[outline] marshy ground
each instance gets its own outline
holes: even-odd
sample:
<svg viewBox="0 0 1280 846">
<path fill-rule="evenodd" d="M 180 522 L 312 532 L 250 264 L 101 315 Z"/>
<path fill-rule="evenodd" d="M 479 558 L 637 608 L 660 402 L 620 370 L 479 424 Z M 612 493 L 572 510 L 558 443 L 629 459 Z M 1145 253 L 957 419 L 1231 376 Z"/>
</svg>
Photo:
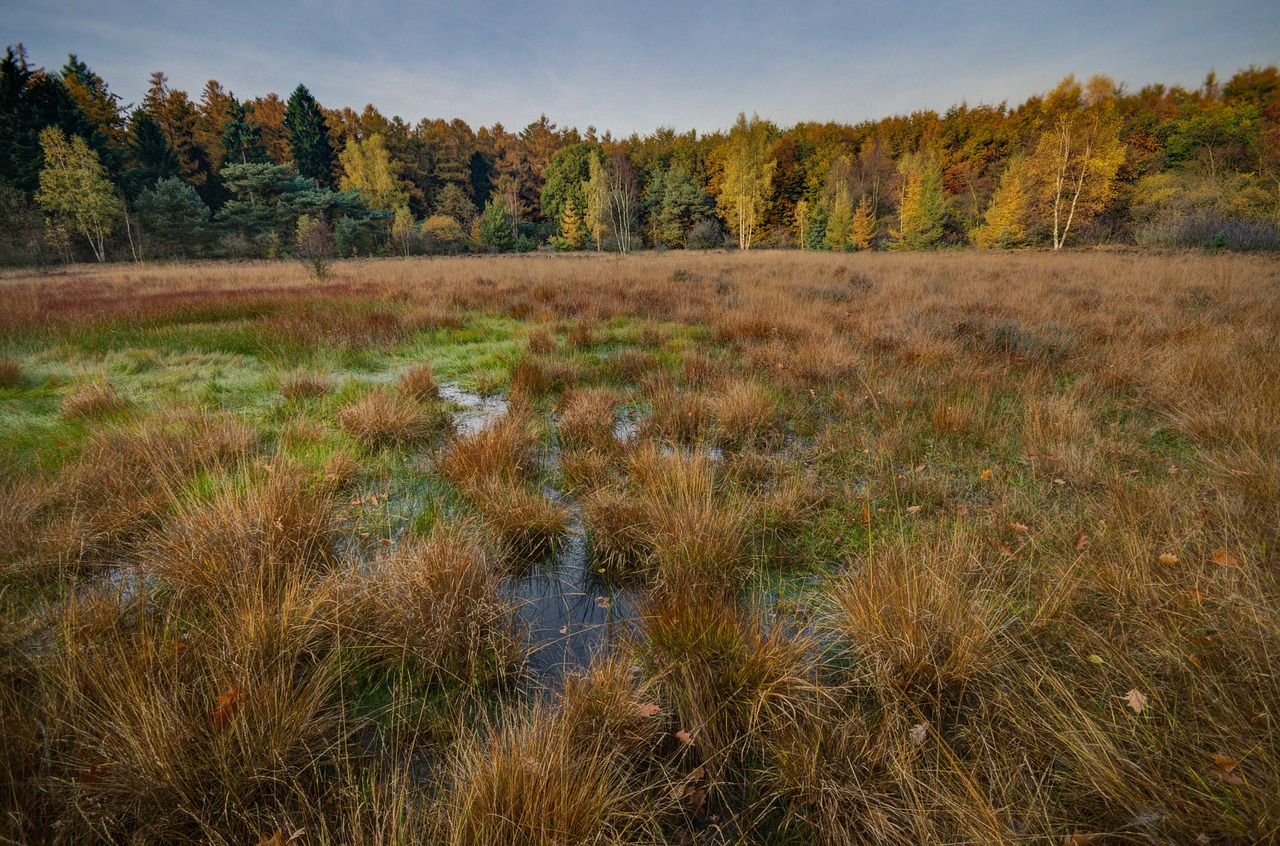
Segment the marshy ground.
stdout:
<svg viewBox="0 0 1280 846">
<path fill-rule="evenodd" d="M 687 254 L 341 262 L 322 285 L 289 264 L 87 268 L 0 280 L 0 841 L 20 843 L 1193 843 L 1271 842 L 1280 828 L 1280 265 L 1272 258 L 1176 254 Z"/>
</svg>

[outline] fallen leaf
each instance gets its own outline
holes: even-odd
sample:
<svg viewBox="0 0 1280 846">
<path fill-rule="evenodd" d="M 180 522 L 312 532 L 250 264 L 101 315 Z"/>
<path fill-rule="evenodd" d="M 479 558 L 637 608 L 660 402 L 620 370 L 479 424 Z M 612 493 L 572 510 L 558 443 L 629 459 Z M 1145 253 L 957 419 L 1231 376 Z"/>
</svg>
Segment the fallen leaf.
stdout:
<svg viewBox="0 0 1280 846">
<path fill-rule="evenodd" d="M 237 686 L 232 686 L 222 695 L 217 698 L 216 706 L 211 715 L 214 731 L 220 731 L 228 725 L 241 706 L 243 699 L 242 689 Z"/>
<path fill-rule="evenodd" d="M 569 627 L 570 626 L 566 625 L 559 629 L 559 633 L 562 634 L 567 634 L 569 631 Z"/>
<path fill-rule="evenodd" d="M 1066 480 L 1059 478 L 1055 478 L 1051 481 L 1056 485 L 1061 486 L 1066 486 Z"/>
<path fill-rule="evenodd" d="M 1145 709 L 1147 700 L 1147 696 L 1135 688 L 1127 692 L 1124 697 L 1128 706 L 1136 714 L 1141 714 Z"/>
<path fill-rule="evenodd" d="M 1101 665 L 1105 664 L 1105 659 L 1101 656 L 1097 654 L 1090 654 L 1087 660 L 1091 663 L 1097 665 Z"/>
<path fill-rule="evenodd" d="M 1215 771 L 1214 775 L 1225 783 L 1234 786 L 1243 786 L 1245 783 L 1245 779 L 1240 773 L 1233 771 Z"/>
<path fill-rule="evenodd" d="M 1227 567 L 1233 567 L 1238 566 L 1239 562 L 1238 558 L 1234 555 L 1220 548 L 1212 557 L 1214 563 L 1220 566 Z"/>
<path fill-rule="evenodd" d="M 1064 836 L 1061 841 L 1062 846 L 1098 846 L 1105 842 L 1105 835 L 1098 833 L 1090 833 L 1088 834 L 1076 834 Z"/>
<path fill-rule="evenodd" d="M 676 732 L 676 738 L 686 745 L 693 745 L 694 741 L 692 736 L 686 729 L 681 729 Z"/>
<path fill-rule="evenodd" d="M 661 712 L 661 708 L 657 703 L 647 702 L 637 706 L 637 711 L 639 715 L 646 718 L 654 716 Z"/>
<path fill-rule="evenodd" d="M 268 837 L 264 836 L 258 841 L 257 846 L 283 846 L 287 843 L 283 831 L 276 831 L 272 836 Z"/>
<path fill-rule="evenodd" d="M 1227 757 L 1219 753 L 1214 756 L 1214 763 L 1223 770 L 1229 772 L 1233 770 L 1239 765 L 1238 761 Z"/>
<path fill-rule="evenodd" d="M 869 508 L 867 505 L 863 505 L 861 511 L 861 519 L 863 523 L 869 525 L 871 522 L 871 513 Z"/>
<path fill-rule="evenodd" d="M 914 514 L 918 513 L 922 510 L 922 506 L 915 505 L 907 507 L 906 512 L 910 514 Z"/>
<path fill-rule="evenodd" d="M 608 609 L 612 606 L 609 598 L 605 596 L 597 597 L 596 603 L 597 607 L 603 609 Z"/>
<path fill-rule="evenodd" d="M 999 547 L 1002 552 L 1008 556 L 1012 557 L 1015 555 L 1015 551 L 1005 543 L 1000 543 Z"/>
<path fill-rule="evenodd" d="M 1018 533 L 1026 533 L 1030 530 L 1028 526 L 1012 520 L 1009 525 L 1011 529 Z"/>
<path fill-rule="evenodd" d="M 1077 535 L 1074 542 L 1074 548 L 1078 551 L 1082 550 L 1088 546 L 1089 540 L 1085 532 L 1082 529 Z"/>
<path fill-rule="evenodd" d="M 926 723 L 920 723 L 913 726 L 909 731 L 909 736 L 914 746 L 919 747 L 923 745 L 927 736 L 928 728 Z"/>
<path fill-rule="evenodd" d="M 1177 564 L 1179 560 L 1177 556 L 1171 553 L 1164 553 L 1159 556 L 1160 563 L 1167 565 Z"/>
<path fill-rule="evenodd" d="M 982 472 L 981 477 L 980 477 L 982 481 L 986 481 L 992 478 L 992 469 L 987 469 Z"/>
</svg>

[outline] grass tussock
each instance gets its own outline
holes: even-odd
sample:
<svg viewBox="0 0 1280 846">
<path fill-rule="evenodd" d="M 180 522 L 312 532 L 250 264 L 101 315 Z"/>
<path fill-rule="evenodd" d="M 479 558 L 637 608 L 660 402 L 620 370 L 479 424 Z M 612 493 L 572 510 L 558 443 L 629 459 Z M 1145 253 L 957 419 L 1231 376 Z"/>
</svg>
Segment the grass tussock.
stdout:
<svg viewBox="0 0 1280 846">
<path fill-rule="evenodd" d="M 7 358 L 0 358 L 0 389 L 15 389 L 21 387 L 24 383 L 24 379 L 20 363 L 15 360 Z"/>
<path fill-rule="evenodd" d="M 429 402 L 437 398 L 439 390 L 439 385 L 435 377 L 432 367 L 429 363 L 422 363 L 414 366 L 404 373 L 399 382 L 399 392 L 405 396 L 420 402 Z"/>
<path fill-rule="evenodd" d="M 97 381 L 78 384 L 59 404 L 59 410 L 63 416 L 72 419 L 90 421 L 118 413 L 126 407 L 127 403 L 110 383 Z"/>
<path fill-rule="evenodd" d="M 717 442 L 723 446 L 739 449 L 761 446 L 779 437 L 777 404 L 766 389 L 757 382 L 746 380 L 735 380 L 726 385 L 711 399 L 710 406 L 715 422 L 715 435 Z"/>
<path fill-rule="evenodd" d="M 441 841 L 458 846 L 481 846 L 518 843 L 540 846 L 569 843 L 619 844 L 657 837 L 642 795 L 629 785 L 614 738 L 603 732 L 580 733 L 581 721 L 568 721 L 555 711 L 537 705 L 526 713 L 510 716 L 488 730 L 461 740 L 450 762 L 440 811 Z"/>
<path fill-rule="evenodd" d="M 426 539 L 381 558 L 355 579 L 345 611 L 347 630 L 355 634 L 363 662 L 413 668 L 425 676 L 460 685 L 502 677 L 519 662 L 519 645 L 512 622 L 513 609 L 501 592 L 500 572 L 481 547 L 459 527 L 439 527 Z"/>
<path fill-rule="evenodd" d="M 229 587 L 248 582 L 276 589 L 291 582 L 299 572 L 315 571 L 333 564 L 338 529 L 333 485 L 307 469 L 286 464 L 267 465 L 260 474 L 246 471 L 229 479 L 209 500 L 189 500 L 165 530 L 146 562 L 147 570 L 178 591 L 195 591 L 207 599 L 226 592 Z"/>
<path fill-rule="evenodd" d="M 330 380 L 324 376 L 309 374 L 296 374 L 283 382 L 280 387 L 280 395 L 285 402 L 296 403 L 320 397 L 326 395 L 332 388 Z"/>
<path fill-rule="evenodd" d="M 364 448 L 373 451 L 391 447 L 409 446 L 424 443 L 449 428 L 448 417 L 436 407 L 426 407 L 411 399 L 384 391 L 374 391 L 346 407 L 339 413 L 338 421 L 342 429 Z"/>
<path fill-rule="evenodd" d="M 527 476 L 534 469 L 536 435 L 529 417 L 513 411 L 491 425 L 472 433 L 457 436 L 437 458 L 437 464 L 442 474 L 464 491 L 473 490 L 494 479 L 518 480 Z"/>
<path fill-rule="evenodd" d="M 613 390 L 605 388 L 592 388 L 573 392 L 566 397 L 561 406 L 557 427 L 557 435 L 560 443 L 564 449 L 592 450 L 603 453 L 613 451 L 618 444 L 614 432 L 615 417 L 621 400 Z"/>
</svg>

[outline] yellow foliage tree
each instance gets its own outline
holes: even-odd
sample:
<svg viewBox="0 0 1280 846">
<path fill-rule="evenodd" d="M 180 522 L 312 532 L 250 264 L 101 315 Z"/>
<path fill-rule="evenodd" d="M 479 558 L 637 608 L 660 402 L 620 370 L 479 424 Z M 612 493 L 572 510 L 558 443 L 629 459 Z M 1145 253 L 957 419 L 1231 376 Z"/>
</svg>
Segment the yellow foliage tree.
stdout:
<svg viewBox="0 0 1280 846">
<path fill-rule="evenodd" d="M 999 185 L 984 216 L 984 223 L 969 233 L 975 245 L 985 248 L 1010 248 L 1025 245 L 1027 238 L 1027 216 L 1031 200 L 1031 190 L 1030 173 L 1025 158 L 1016 158 L 1009 164 L 1001 178 Z"/>
<path fill-rule="evenodd" d="M 1125 158 L 1125 146 L 1119 139 L 1121 124 L 1116 102 L 1114 82 L 1105 76 L 1094 76 L 1083 88 L 1069 75 L 1045 99 L 1046 127 L 1029 162 L 1035 186 L 1034 199 L 1040 218 L 1051 229 L 1053 249 L 1061 249 L 1073 228 L 1081 227 L 1104 209 L 1116 193 L 1118 171 Z"/>
<path fill-rule="evenodd" d="M 350 139 L 339 157 L 344 172 L 339 184 L 342 190 L 359 192 L 371 208 L 391 211 L 408 204 L 408 192 L 400 177 L 401 164 L 392 158 L 381 135 L 373 134 L 364 139 Z"/>
<path fill-rule="evenodd" d="M 772 178 L 777 162 L 768 158 L 769 144 L 769 125 L 754 114 L 749 122 L 744 113 L 740 114 L 725 143 L 724 162 L 717 199 L 718 209 L 730 227 L 736 230 L 739 249 L 749 249 L 755 238 L 758 225 L 772 191 Z"/>
<path fill-rule="evenodd" d="M 876 232 L 876 219 L 870 198 L 867 194 L 863 194 L 854 212 L 849 239 L 853 247 L 858 250 L 866 250 L 871 248 Z"/>
</svg>

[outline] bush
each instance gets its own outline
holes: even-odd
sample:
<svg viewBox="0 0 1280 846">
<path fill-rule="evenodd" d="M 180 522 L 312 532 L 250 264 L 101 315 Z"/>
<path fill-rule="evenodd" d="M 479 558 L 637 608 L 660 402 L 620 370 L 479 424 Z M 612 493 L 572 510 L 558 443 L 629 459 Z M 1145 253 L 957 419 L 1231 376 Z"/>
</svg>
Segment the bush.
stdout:
<svg viewBox="0 0 1280 846">
<path fill-rule="evenodd" d="M 688 231 L 685 238 L 687 249 L 716 249 L 724 246 L 725 235 L 719 222 L 712 218 L 703 218 Z"/>
</svg>

